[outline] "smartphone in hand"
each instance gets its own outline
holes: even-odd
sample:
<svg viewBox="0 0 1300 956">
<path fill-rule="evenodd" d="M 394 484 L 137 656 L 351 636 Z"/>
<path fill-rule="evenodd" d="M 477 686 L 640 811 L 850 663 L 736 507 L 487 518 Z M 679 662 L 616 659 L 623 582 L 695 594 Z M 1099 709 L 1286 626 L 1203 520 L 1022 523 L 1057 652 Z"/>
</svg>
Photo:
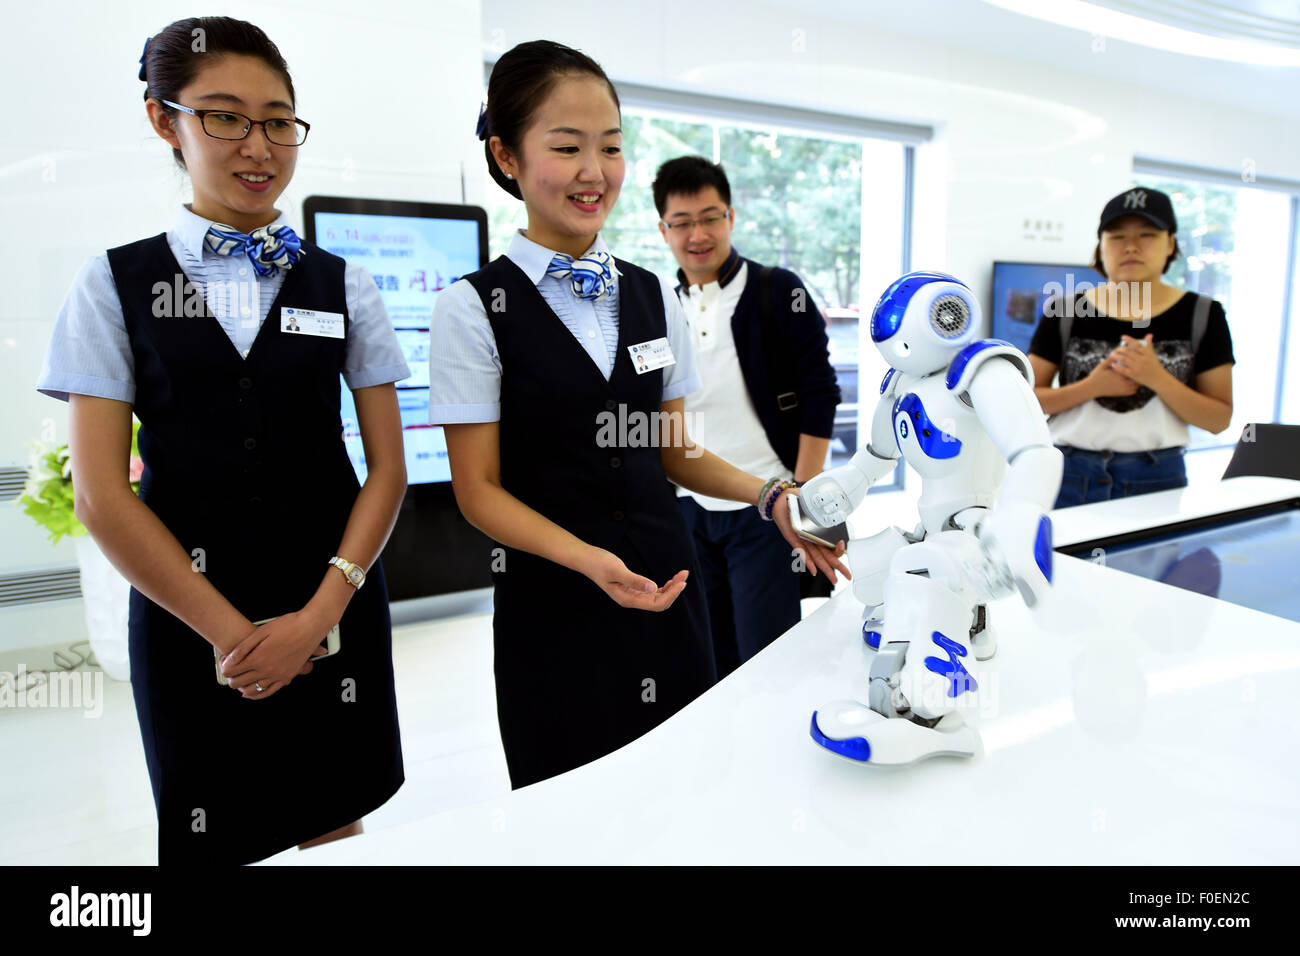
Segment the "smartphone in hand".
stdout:
<svg viewBox="0 0 1300 956">
<path fill-rule="evenodd" d="M 312 655 L 309 659 L 313 662 L 335 654 L 341 649 L 340 627 L 338 623 L 326 635 L 325 644 L 328 652 L 320 655 Z M 222 655 L 219 649 L 214 646 L 215 667 L 217 682 L 223 686 L 229 686 L 229 681 L 221 671 L 221 665 Z M 253 622 L 256 627 L 277 619 L 273 617 Z"/>
<path fill-rule="evenodd" d="M 787 500 L 792 526 L 800 538 L 835 550 L 840 542 L 848 543 L 850 536 L 846 523 L 841 523 L 829 528 L 822 528 L 804 515 L 800 507 L 799 494 L 792 492 L 787 492 Z"/>
</svg>

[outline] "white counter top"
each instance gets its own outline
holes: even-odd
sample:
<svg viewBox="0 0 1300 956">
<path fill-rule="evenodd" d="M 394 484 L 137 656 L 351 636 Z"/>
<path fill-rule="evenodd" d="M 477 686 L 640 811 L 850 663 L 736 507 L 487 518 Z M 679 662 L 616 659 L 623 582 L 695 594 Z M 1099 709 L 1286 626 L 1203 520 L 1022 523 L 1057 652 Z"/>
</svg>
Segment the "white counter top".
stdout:
<svg viewBox="0 0 1300 956">
<path fill-rule="evenodd" d="M 1241 476 L 1218 482 L 1090 504 L 1053 511 L 1054 548 L 1120 534 L 1183 522 L 1285 500 L 1300 499 L 1300 481 L 1266 477 Z"/>
<path fill-rule="evenodd" d="M 1300 730 L 1294 689 L 1300 677 L 1300 625 L 1059 554 L 1052 600 L 1033 615 L 1014 598 L 990 606 L 1002 638 L 996 658 L 972 669 L 982 686 L 981 753 L 971 760 L 940 758 L 897 771 L 874 770 L 839 759 L 811 743 L 808 731 L 812 710 L 831 699 L 865 695 L 867 669 L 860 637 L 860 606 L 845 591 L 691 705 L 639 740 L 592 764 L 498 798 L 268 861 L 273 864 L 520 863 L 839 863 L 924 865 L 946 863 L 1293 864 L 1300 862 Z M 1168 492 L 1055 513 L 1058 545 L 1300 495 L 1300 482 L 1234 478 L 1208 493 Z"/>
</svg>

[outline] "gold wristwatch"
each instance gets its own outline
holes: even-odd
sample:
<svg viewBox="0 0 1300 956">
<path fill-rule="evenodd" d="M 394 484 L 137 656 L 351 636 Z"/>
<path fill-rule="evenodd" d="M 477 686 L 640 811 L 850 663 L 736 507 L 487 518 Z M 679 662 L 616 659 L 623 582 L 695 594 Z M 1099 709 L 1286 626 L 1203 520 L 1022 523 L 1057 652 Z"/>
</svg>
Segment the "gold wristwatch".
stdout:
<svg viewBox="0 0 1300 956">
<path fill-rule="evenodd" d="M 348 582 L 358 590 L 364 583 L 366 576 L 364 569 L 360 566 L 341 557 L 333 556 L 328 563 L 339 568 Z"/>
</svg>

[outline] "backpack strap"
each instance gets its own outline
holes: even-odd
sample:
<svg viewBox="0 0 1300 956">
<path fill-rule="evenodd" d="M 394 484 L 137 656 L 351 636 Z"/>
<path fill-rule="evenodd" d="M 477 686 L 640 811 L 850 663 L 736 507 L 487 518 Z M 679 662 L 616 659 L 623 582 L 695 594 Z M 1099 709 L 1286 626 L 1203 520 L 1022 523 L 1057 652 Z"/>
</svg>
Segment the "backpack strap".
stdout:
<svg viewBox="0 0 1300 956">
<path fill-rule="evenodd" d="M 1066 345 L 1069 338 L 1072 327 L 1073 317 L 1073 308 L 1063 308 L 1061 316 L 1059 320 L 1059 328 L 1061 352 L 1061 360 L 1057 365 L 1063 365 L 1066 351 Z"/>
<path fill-rule="evenodd" d="M 1192 322 L 1192 353 L 1194 358 L 1198 350 L 1207 328 L 1210 310 L 1213 301 L 1211 297 L 1194 293 L 1196 297 Z"/>
</svg>

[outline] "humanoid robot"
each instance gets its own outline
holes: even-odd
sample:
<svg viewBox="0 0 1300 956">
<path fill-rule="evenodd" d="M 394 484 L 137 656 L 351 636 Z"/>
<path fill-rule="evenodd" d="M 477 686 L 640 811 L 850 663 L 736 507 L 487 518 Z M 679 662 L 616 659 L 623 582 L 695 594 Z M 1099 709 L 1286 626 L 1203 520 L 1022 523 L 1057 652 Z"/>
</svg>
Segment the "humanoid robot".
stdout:
<svg viewBox="0 0 1300 956">
<path fill-rule="evenodd" d="M 872 659 L 866 703 L 842 699 L 819 707 L 812 715 L 811 736 L 821 746 L 852 761 L 874 766 L 898 766 L 940 754 L 973 756 L 978 736 L 962 715 L 974 706 L 978 684 L 965 663 L 993 657 L 997 639 L 985 603 L 1017 591 L 1031 609 L 1044 597 L 1052 576 L 1052 534 L 1049 516 L 1061 482 L 1064 458 L 1053 445 L 1032 385 L 1033 374 L 1026 356 L 1004 340 L 978 338 L 981 310 L 968 286 L 941 273 L 917 272 L 900 277 L 884 292 L 871 317 L 871 337 L 891 367 L 882 381 L 869 443 L 846 464 L 820 474 L 789 499 L 809 537 L 843 523 L 865 497 L 871 484 L 894 470 L 901 455 L 922 477 L 919 526 L 911 533 L 893 527 L 847 545 L 855 596 L 865 604 L 862 634 Z"/>
</svg>

